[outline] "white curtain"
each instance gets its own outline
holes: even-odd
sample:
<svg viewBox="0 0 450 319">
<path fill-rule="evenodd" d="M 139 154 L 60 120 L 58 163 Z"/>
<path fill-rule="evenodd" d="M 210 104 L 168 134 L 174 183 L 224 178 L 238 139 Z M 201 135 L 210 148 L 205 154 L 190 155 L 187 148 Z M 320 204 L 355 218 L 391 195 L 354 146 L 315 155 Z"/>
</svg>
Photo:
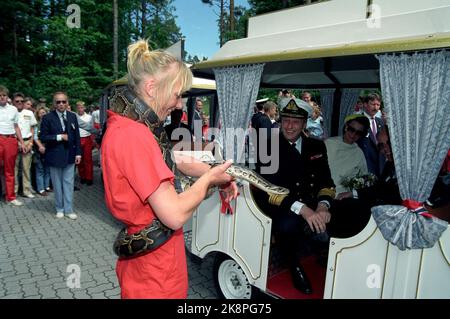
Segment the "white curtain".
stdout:
<svg viewBox="0 0 450 319">
<path fill-rule="evenodd" d="M 333 107 L 334 99 L 334 95 L 335 89 L 322 89 L 318 90 L 320 93 L 321 106 L 322 114 L 324 122 L 324 139 L 330 137 L 331 135 L 331 122 Z"/>
<path fill-rule="evenodd" d="M 341 135 L 342 133 L 343 126 L 345 117 L 349 115 L 354 113 L 354 107 L 357 102 L 362 89 L 360 88 L 344 88 L 342 91 L 341 101 L 340 106 L 340 113 L 339 122 L 338 135 Z"/>
<path fill-rule="evenodd" d="M 404 202 L 405 207 L 401 206 L 377 206 L 372 209 L 373 215 L 384 237 L 401 249 L 427 248 L 432 247 L 447 228 L 447 223 L 436 218 L 430 218 L 426 216 L 422 203 L 428 199 L 442 163 L 450 146 L 450 55 L 446 52 L 416 53 L 409 55 L 381 55 L 377 57 L 380 62 L 380 76 L 384 102 L 388 120 L 389 129 L 400 193 L 403 200 L 413 200 L 413 205 Z"/>
<path fill-rule="evenodd" d="M 219 142 L 223 148 L 223 155 L 224 159 L 233 159 L 235 163 L 245 163 L 245 137 L 250 119 L 253 112 L 253 107 L 255 103 L 257 96 L 264 64 L 255 64 L 253 65 L 244 65 L 214 69 L 216 84 L 220 113 L 220 124 L 221 126 L 219 138 Z"/>
</svg>

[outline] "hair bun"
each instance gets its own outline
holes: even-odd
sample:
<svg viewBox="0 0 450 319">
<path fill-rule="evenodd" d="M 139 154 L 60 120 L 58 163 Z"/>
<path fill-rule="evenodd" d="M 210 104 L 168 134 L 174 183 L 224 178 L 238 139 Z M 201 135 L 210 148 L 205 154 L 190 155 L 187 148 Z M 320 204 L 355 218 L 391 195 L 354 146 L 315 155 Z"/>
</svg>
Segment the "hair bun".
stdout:
<svg viewBox="0 0 450 319">
<path fill-rule="evenodd" d="M 141 57 L 150 55 L 150 52 L 151 48 L 146 40 L 142 39 L 128 46 L 128 54 L 130 58 L 131 56 L 132 61 L 135 61 Z"/>
</svg>

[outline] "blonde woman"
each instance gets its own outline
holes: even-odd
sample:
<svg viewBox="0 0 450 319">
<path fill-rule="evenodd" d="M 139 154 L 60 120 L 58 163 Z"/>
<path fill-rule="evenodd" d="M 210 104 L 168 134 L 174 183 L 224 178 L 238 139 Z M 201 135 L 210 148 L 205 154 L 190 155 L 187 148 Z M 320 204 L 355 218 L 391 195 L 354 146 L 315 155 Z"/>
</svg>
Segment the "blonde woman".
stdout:
<svg viewBox="0 0 450 319">
<path fill-rule="evenodd" d="M 210 186 L 230 183 L 225 189 L 228 201 L 237 196 L 237 188 L 231 177 L 224 172 L 231 164 L 230 162 L 211 168 L 207 165 L 199 162 L 193 162 L 191 158 L 177 158 L 176 168 L 186 175 L 201 177 L 185 192 L 177 193 L 174 186 L 174 166 L 170 154 L 170 144 L 162 126 L 166 118 L 173 110 L 182 108 L 181 94 L 190 88 L 192 81 L 192 74 L 184 64 L 171 55 L 162 51 L 151 51 L 146 41 L 141 40 L 128 47 L 128 79 L 129 87 L 117 89 L 111 99 L 111 108 L 108 112 L 107 126 L 102 143 L 102 166 L 106 203 L 112 215 L 126 225 L 126 231 L 119 236 L 115 243 L 115 250 L 119 257 L 116 268 L 122 298 L 187 298 L 188 280 L 182 225 L 191 217 L 194 210 L 204 198 Z M 138 237 L 141 241 L 132 239 Z M 142 243 L 152 243 L 143 246 Z"/>
</svg>

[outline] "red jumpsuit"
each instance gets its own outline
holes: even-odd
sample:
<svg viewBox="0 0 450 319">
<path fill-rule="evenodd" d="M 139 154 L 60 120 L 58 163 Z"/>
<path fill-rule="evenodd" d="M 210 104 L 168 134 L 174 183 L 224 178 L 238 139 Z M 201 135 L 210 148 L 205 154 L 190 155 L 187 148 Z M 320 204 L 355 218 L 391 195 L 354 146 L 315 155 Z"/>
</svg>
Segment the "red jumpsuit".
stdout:
<svg viewBox="0 0 450 319">
<path fill-rule="evenodd" d="M 128 233 L 138 232 L 150 223 L 156 217 L 151 207 L 146 200 L 159 186 L 164 181 L 173 182 L 174 176 L 164 161 L 159 146 L 149 128 L 143 124 L 108 111 L 107 130 L 102 142 L 102 165 L 106 204 L 113 216 L 128 226 Z M 183 234 L 180 228 L 166 243 L 150 253 L 136 258 L 125 260 L 118 260 L 116 270 L 121 290 L 121 298 L 187 298 L 188 282 L 187 269 Z"/>
</svg>

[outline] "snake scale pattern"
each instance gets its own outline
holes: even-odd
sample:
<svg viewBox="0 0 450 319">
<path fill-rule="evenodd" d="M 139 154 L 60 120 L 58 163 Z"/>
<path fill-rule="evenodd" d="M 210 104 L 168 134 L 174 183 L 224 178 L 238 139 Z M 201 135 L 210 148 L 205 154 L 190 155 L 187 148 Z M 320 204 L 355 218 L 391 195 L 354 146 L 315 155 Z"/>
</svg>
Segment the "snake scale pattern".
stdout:
<svg viewBox="0 0 450 319">
<path fill-rule="evenodd" d="M 238 180 L 244 180 L 261 190 L 265 192 L 269 195 L 269 203 L 276 205 L 280 205 L 281 201 L 289 194 L 289 189 L 279 186 L 275 185 L 271 183 L 265 179 L 260 175 L 254 171 L 250 169 L 243 166 L 239 165 L 232 164 L 225 172 L 230 175 L 234 178 Z M 195 181 L 195 179 L 191 177 L 183 176 L 176 176 L 179 180 L 183 191 L 190 187 Z M 223 161 L 216 161 L 212 162 L 205 162 L 213 167 L 219 165 L 223 163 Z M 215 190 L 215 188 L 211 188 L 206 196 L 209 197 Z"/>
</svg>

